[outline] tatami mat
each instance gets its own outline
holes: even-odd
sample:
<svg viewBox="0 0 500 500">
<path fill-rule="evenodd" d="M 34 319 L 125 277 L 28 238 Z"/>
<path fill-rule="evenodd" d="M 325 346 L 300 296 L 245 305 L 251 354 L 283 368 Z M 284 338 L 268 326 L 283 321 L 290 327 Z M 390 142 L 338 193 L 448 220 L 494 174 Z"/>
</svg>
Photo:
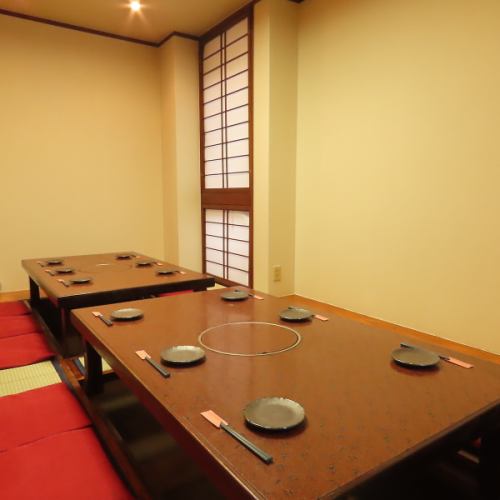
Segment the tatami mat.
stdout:
<svg viewBox="0 0 500 500">
<path fill-rule="evenodd" d="M 102 360 L 102 368 L 104 372 L 111 371 L 112 371 L 112 369 L 108 363 L 103 359 Z M 84 358 L 83 356 L 78 358 L 82 366 L 85 367 L 85 363 Z"/>
<path fill-rule="evenodd" d="M 0 397 L 23 392 L 29 390 L 34 389 L 62 382 L 51 361 L 46 361 L 21 367 L 0 370 Z"/>
</svg>

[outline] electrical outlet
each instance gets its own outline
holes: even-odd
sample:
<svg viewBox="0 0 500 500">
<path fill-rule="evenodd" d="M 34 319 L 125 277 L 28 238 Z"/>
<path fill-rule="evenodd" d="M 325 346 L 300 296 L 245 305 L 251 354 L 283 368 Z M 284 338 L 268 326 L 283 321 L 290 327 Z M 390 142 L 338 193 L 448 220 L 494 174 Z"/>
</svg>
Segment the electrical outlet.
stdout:
<svg viewBox="0 0 500 500">
<path fill-rule="evenodd" d="M 281 281 L 282 277 L 282 269 L 280 265 L 276 265 L 272 267 L 273 273 L 273 281 L 277 282 Z"/>
</svg>

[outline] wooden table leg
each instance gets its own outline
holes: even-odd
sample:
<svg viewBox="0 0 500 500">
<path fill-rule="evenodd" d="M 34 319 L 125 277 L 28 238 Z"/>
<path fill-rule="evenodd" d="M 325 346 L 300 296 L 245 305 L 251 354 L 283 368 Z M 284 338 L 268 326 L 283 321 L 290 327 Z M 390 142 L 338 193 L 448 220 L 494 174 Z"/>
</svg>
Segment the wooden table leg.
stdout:
<svg viewBox="0 0 500 500">
<path fill-rule="evenodd" d="M 496 500 L 500 499 L 500 426 L 495 429 L 483 435 L 481 439 L 479 476 L 480 482 L 481 500 Z"/>
<path fill-rule="evenodd" d="M 37 307 L 40 301 L 40 292 L 39 287 L 35 281 L 30 277 L 29 279 L 30 293 L 30 303 L 32 307 Z"/>
<path fill-rule="evenodd" d="M 103 379 L 102 362 L 101 358 L 92 345 L 85 341 L 85 355 L 84 353 L 85 361 L 86 375 L 85 388 L 87 395 L 93 395 L 102 392 L 103 384 Z"/>
</svg>

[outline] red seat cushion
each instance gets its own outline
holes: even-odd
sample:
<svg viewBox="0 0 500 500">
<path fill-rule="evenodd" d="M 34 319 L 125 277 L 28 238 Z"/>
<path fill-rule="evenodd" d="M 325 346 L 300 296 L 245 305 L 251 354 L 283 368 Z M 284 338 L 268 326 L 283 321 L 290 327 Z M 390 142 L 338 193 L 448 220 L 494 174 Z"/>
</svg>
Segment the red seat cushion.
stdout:
<svg viewBox="0 0 500 500">
<path fill-rule="evenodd" d="M 184 291 L 169 292 L 158 294 L 158 297 L 163 297 L 167 296 L 184 294 L 188 293 L 192 293 L 195 291 L 191 290 L 182 290 Z"/>
<path fill-rule="evenodd" d="M 63 500 L 87 500 L 91 499 L 108 500 L 123 500 L 132 498 L 110 463 L 91 428 L 86 428 L 62 433 L 0 453 L 0 496 L 1 500 L 40 499 Z"/>
<path fill-rule="evenodd" d="M 19 335 L 23 335 L 29 333 L 40 332 L 40 328 L 38 324 L 34 319 L 32 315 L 21 315 L 17 316 L 0 316 L 0 338 L 11 337 Z"/>
<path fill-rule="evenodd" d="M 38 362 L 53 357 L 54 353 L 49 347 L 41 333 L 32 333 L 6 338 L 0 338 L 0 369 L 22 366 Z"/>
<path fill-rule="evenodd" d="M 10 302 L 0 302 L 0 316 L 11 316 L 29 314 L 30 310 L 23 301 L 12 301 Z"/>
<path fill-rule="evenodd" d="M 0 452 L 66 431 L 88 427 L 91 423 L 88 417 L 76 399 L 62 382 L 37 389 L 31 390 L 18 394 L 0 397 Z"/>
</svg>

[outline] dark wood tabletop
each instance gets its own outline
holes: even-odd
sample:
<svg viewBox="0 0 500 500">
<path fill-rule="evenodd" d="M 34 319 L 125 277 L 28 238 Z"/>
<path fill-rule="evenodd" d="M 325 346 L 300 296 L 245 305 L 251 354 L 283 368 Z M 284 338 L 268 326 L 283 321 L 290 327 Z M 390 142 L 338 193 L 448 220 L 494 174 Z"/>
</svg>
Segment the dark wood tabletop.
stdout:
<svg viewBox="0 0 500 500">
<path fill-rule="evenodd" d="M 405 338 L 398 334 L 335 316 L 323 321 L 314 318 L 303 323 L 288 323 L 279 319 L 280 310 L 300 304 L 262 294 L 263 301 L 251 297 L 241 302 L 225 302 L 220 297 L 224 290 L 212 291 L 125 303 L 118 307 L 138 307 L 145 313 L 141 320 L 108 326 L 92 315 L 91 309 L 73 310 L 72 320 L 77 329 L 187 451 L 200 462 L 225 493 L 234 497 L 245 495 L 261 498 L 301 498 L 336 497 L 377 474 L 428 449 L 443 446 L 447 439 L 477 436 L 500 416 L 500 366 L 443 349 L 440 354 L 453 355 L 475 365 L 469 370 L 440 360 L 436 368 L 421 370 L 405 368 L 394 363 L 390 354 Z M 134 352 L 145 349 L 158 362 L 164 348 L 176 345 L 197 345 L 200 333 L 210 327 L 246 321 L 273 323 L 295 329 L 303 339 L 295 348 L 278 354 L 247 357 L 226 355 L 207 350 L 205 363 L 187 368 L 170 367 L 171 378 L 165 379 Z M 236 353 L 250 352 L 261 353 L 286 347 L 295 338 L 294 333 L 271 325 L 234 325 L 212 329 L 203 336 L 204 343 L 214 349 Z M 291 431 L 270 433 L 253 430 L 244 423 L 243 410 L 250 401 L 267 396 L 279 396 L 292 399 L 302 405 L 306 414 L 305 425 Z M 223 431 L 214 427 L 199 414 L 211 409 L 275 459 L 267 466 Z M 98 308 L 106 317 L 117 308 L 116 304 Z"/>
<path fill-rule="evenodd" d="M 108 301 L 113 302 L 138 298 L 140 294 L 153 294 L 171 291 L 191 289 L 200 290 L 214 285 L 214 279 L 206 275 L 199 273 L 135 252 L 128 251 L 103 254 L 41 258 L 23 260 L 22 265 L 36 285 L 43 289 L 51 301 L 58 306 L 70 308 L 102 303 Z M 72 284 L 67 287 L 58 280 L 69 281 L 69 279 L 91 277 L 91 282 L 84 284 Z M 175 270 L 175 274 L 159 275 L 156 272 L 166 268 Z M 71 268 L 75 271 L 70 274 L 56 274 L 60 268 Z M 138 267 L 142 261 L 152 261 L 152 266 Z M 49 265 L 50 260 L 62 260 L 62 265 Z M 119 255 L 133 255 L 128 259 L 118 259 Z M 56 273 L 53 277 L 50 273 Z"/>
</svg>

